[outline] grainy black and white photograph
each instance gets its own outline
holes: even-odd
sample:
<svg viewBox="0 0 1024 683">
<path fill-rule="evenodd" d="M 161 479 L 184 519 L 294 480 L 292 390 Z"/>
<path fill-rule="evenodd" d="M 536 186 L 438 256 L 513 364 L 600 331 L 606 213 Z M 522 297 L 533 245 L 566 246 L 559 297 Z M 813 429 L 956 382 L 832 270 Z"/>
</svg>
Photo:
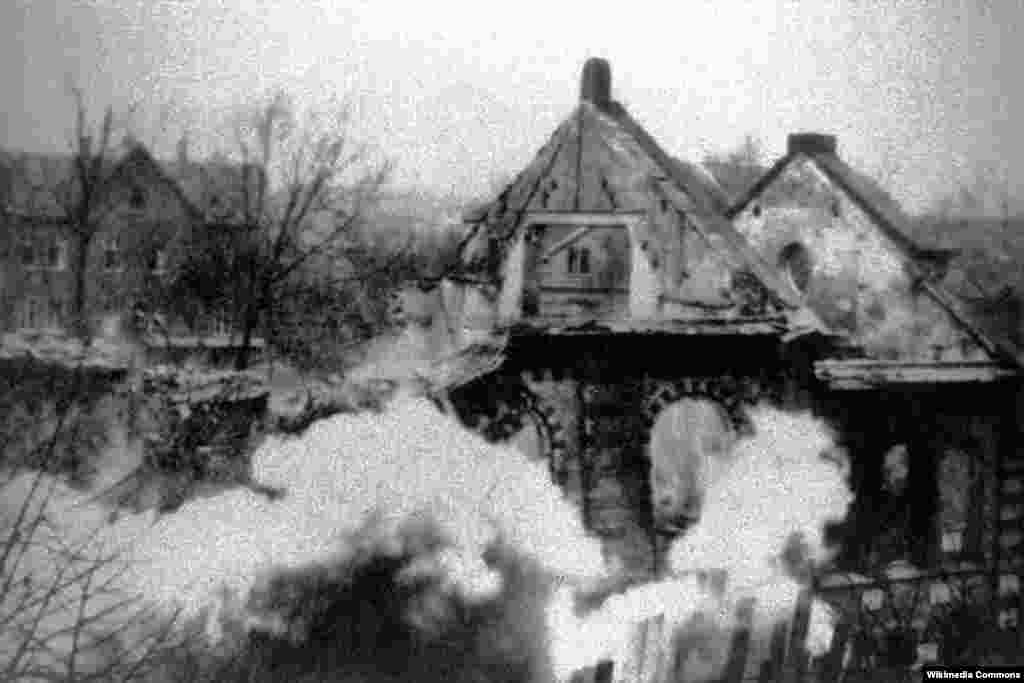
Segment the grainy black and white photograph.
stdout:
<svg viewBox="0 0 1024 683">
<path fill-rule="evenodd" d="M 0 5 L 0 610 L 0 683 L 877 683 L 1024 676 L 1024 112 L 1024 4 L 993 0 L 688 0 L 684 2 L 408 2 L 348 0 L 4 0 Z"/>
</svg>

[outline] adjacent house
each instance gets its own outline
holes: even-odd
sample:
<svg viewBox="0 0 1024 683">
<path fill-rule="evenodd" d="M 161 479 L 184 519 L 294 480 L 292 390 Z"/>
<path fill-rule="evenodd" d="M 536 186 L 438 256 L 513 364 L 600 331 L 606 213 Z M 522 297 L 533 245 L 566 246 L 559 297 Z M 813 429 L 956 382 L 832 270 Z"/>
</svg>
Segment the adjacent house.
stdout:
<svg viewBox="0 0 1024 683">
<path fill-rule="evenodd" d="M 798 134 L 789 136 L 789 150 L 728 213 L 749 243 L 790 282 L 807 306 L 817 311 L 831 330 L 841 331 L 847 342 L 868 357 L 887 362 L 930 362 L 934 374 L 950 364 L 1015 362 L 1019 349 L 1012 341 L 1012 331 L 994 327 L 943 284 L 954 250 L 925 248 L 910 239 L 914 226 L 896 202 L 871 179 L 853 169 L 838 155 L 836 138 L 827 135 Z"/>
<path fill-rule="evenodd" d="M 906 657 L 871 642 L 878 634 L 857 620 L 858 596 L 883 585 L 902 566 L 901 581 L 928 587 L 951 576 L 972 576 L 971 599 L 993 608 L 988 641 L 1019 649 L 1020 580 L 1024 567 L 1024 392 L 1024 356 L 1012 337 L 943 285 L 951 252 L 923 247 L 909 238 L 905 215 L 883 190 L 840 159 L 836 138 L 819 134 L 793 134 L 787 154 L 735 204 L 708 172 L 669 155 L 612 95 L 609 63 L 595 58 L 584 65 L 579 103 L 530 162 L 493 201 L 465 218 L 472 235 L 459 266 L 435 291 L 444 324 L 424 320 L 465 346 L 486 335 L 502 340 L 498 368 L 451 391 L 451 402 L 463 420 L 493 439 L 514 442 L 545 465 L 613 556 L 640 578 L 664 572 L 664 548 L 700 515 L 700 471 L 728 441 L 748 428 L 745 409 L 760 403 L 811 411 L 831 424 L 851 461 L 849 479 L 855 498 L 845 523 L 827 530 L 839 553 L 829 566 L 819 567 L 815 583 L 851 595 L 848 629 L 866 629 L 854 655 L 868 669 L 870 657 Z M 954 640 L 943 641 L 926 597 L 902 634 L 908 646 L 936 645 L 951 659 Z M 707 439 L 653 438 L 665 421 L 708 432 Z M 879 620 L 907 605 L 871 600 Z M 949 591 L 924 591 L 948 602 Z M 852 572 L 862 583 L 844 582 Z"/>
<path fill-rule="evenodd" d="M 188 324 L 159 310 L 159 288 L 181 257 L 191 231 L 211 225 L 211 212 L 218 206 L 217 188 L 225 188 L 227 170 L 215 164 L 189 162 L 183 145 L 175 162 L 166 164 L 154 158 L 145 146 L 130 139 L 106 158 L 93 214 L 100 227 L 89 245 L 89 254 L 79 257 L 66 206 L 61 203 L 72 184 L 74 159 L 64 156 L 4 153 L 0 159 L 4 179 L 2 248 L 0 252 L 4 284 L 0 294 L 0 331 L 40 331 L 65 329 L 70 321 L 76 268 L 86 268 L 85 316 L 95 325 L 113 316 L 128 317 L 135 311 L 144 340 L 152 347 L 188 354 L 201 348 L 227 350 L 237 341 L 231 311 L 212 311 Z"/>
</svg>

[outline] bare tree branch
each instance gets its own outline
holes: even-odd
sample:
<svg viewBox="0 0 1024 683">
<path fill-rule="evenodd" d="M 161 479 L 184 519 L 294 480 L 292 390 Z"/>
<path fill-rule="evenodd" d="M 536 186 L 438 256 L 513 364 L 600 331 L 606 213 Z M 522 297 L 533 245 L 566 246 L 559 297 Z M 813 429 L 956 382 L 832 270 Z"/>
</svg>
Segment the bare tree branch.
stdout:
<svg viewBox="0 0 1024 683">
<path fill-rule="evenodd" d="M 353 143 L 348 106 L 329 112 L 298 116 L 291 99 L 283 93 L 275 93 L 259 107 L 234 118 L 232 135 L 236 156 L 242 164 L 230 181 L 238 185 L 231 194 L 238 203 L 229 222 L 239 224 L 232 255 L 225 260 L 233 264 L 224 290 L 234 291 L 233 303 L 242 331 L 242 346 L 235 366 L 242 368 L 248 364 L 249 349 L 255 332 L 272 324 L 270 307 L 283 302 L 278 294 L 290 279 L 308 270 L 327 272 L 345 261 L 351 267 L 346 248 L 355 241 L 390 174 L 390 163 L 372 163 L 368 148 Z"/>
</svg>

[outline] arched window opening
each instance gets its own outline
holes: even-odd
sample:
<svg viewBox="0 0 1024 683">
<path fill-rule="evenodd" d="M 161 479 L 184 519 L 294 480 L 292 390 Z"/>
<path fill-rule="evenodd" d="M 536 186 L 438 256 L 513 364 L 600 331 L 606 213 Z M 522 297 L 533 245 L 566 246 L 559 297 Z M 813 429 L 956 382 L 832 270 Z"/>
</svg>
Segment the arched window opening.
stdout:
<svg viewBox="0 0 1024 683">
<path fill-rule="evenodd" d="M 779 254 L 779 268 L 789 280 L 792 286 L 801 294 L 805 294 L 810 284 L 813 272 L 813 262 L 809 250 L 802 244 L 794 242 L 785 246 Z"/>
<path fill-rule="evenodd" d="M 704 399 L 684 398 L 667 406 L 659 415 L 652 428 L 649 449 L 651 468 L 651 489 L 655 526 L 666 531 L 676 533 L 684 530 L 699 519 L 706 489 L 718 476 L 725 465 L 736 436 L 727 411 L 717 402 Z"/>
</svg>

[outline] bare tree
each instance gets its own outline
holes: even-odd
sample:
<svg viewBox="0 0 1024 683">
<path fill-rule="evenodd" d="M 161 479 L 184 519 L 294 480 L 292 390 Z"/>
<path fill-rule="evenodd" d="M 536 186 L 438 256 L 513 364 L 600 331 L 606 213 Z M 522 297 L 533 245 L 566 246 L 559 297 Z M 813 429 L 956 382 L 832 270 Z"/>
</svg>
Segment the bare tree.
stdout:
<svg viewBox="0 0 1024 683">
<path fill-rule="evenodd" d="M 108 192 L 108 181 L 113 170 L 115 153 L 114 136 L 118 127 L 113 110 L 108 106 L 99 122 L 90 121 L 82 89 L 72 84 L 70 88 L 74 103 L 74 127 L 68 144 L 71 155 L 70 163 L 41 163 L 36 174 L 29 166 L 28 157 L 22 157 L 22 163 L 13 172 L 25 192 L 22 210 L 33 218 L 51 221 L 61 226 L 70 241 L 70 266 L 72 273 L 72 289 L 70 307 L 71 329 L 76 336 L 85 340 L 89 337 L 87 301 L 88 266 L 90 248 L 113 207 Z"/>
<path fill-rule="evenodd" d="M 175 614 L 163 615 L 144 601 L 122 579 L 131 568 L 129 541 L 105 532 L 101 509 L 51 470 L 59 468 L 60 450 L 87 441 L 80 416 L 76 416 L 72 404 L 75 397 L 65 397 L 49 416 L 41 419 L 46 434 L 24 460 L 34 465 L 31 469 L 7 462 L 0 464 L 0 674 L 0 681 L 48 680 L 57 681 L 103 680 L 108 681 L 142 680 L 157 657 L 175 647 Z M 0 438 L 10 446 L 9 433 L 19 426 L 7 416 L 0 425 Z"/>
<path fill-rule="evenodd" d="M 235 314 L 241 326 L 242 340 L 235 367 L 242 370 L 249 365 L 254 334 L 271 323 L 270 316 L 289 280 L 306 268 L 319 267 L 330 270 L 346 260 L 347 276 L 358 277 L 359 239 L 370 209 L 378 199 L 392 167 L 388 162 L 374 161 L 368 147 L 353 140 L 351 108 L 343 104 L 327 114 L 315 113 L 300 121 L 290 98 L 278 93 L 262 105 L 236 119 L 232 134 L 238 161 L 229 174 L 229 202 L 209 217 L 207 228 L 233 231 L 237 238 L 232 270 Z"/>
</svg>

